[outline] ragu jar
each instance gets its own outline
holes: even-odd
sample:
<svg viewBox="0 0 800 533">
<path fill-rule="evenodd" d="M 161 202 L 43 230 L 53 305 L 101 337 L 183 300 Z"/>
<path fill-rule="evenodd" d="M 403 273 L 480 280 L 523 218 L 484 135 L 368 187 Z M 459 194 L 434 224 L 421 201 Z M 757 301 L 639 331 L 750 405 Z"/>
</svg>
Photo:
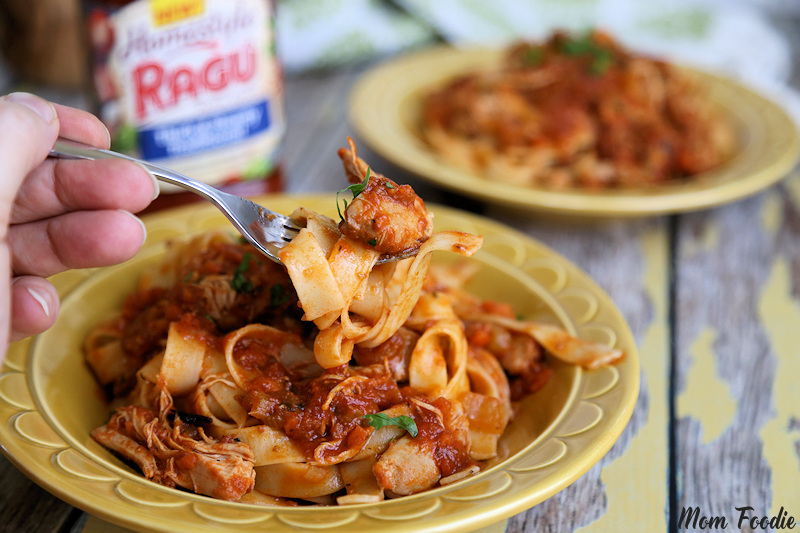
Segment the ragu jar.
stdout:
<svg viewBox="0 0 800 533">
<path fill-rule="evenodd" d="M 86 13 L 92 53 L 93 78 L 99 115 L 111 132 L 113 149 L 172 169 L 226 191 L 242 195 L 251 195 L 282 190 L 282 178 L 276 159 L 285 129 L 282 70 L 275 53 L 274 38 L 274 4 L 272 0 L 109 0 L 88 2 Z M 199 197 L 173 186 L 161 184 L 161 195 L 150 208 L 155 209 L 186 202 Z"/>
</svg>

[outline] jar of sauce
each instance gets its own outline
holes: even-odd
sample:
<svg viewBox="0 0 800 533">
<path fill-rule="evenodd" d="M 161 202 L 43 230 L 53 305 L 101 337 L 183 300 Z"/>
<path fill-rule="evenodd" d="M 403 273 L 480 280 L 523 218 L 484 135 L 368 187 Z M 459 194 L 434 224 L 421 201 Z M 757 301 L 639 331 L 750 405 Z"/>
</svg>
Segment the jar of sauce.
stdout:
<svg viewBox="0 0 800 533">
<path fill-rule="evenodd" d="M 247 196 L 282 190 L 282 178 L 277 159 L 285 129 L 283 73 L 275 52 L 274 23 L 274 4 L 272 0 L 88 0 L 85 5 L 92 56 L 92 75 L 98 115 L 111 132 L 113 149 L 172 169 L 225 191 Z M 192 201 L 200 198 L 171 185 L 161 184 L 161 195 L 147 210 L 158 209 Z"/>
</svg>

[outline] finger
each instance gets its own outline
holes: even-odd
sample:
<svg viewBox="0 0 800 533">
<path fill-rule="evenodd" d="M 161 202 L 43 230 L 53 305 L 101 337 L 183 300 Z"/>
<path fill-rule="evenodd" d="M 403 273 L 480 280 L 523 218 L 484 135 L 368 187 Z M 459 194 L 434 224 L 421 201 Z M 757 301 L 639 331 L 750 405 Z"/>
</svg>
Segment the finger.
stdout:
<svg viewBox="0 0 800 533">
<path fill-rule="evenodd" d="M 60 127 L 59 136 L 63 138 L 79 142 L 104 149 L 109 149 L 111 140 L 110 135 L 106 127 L 96 116 L 84 111 L 70 107 L 57 104 L 53 104 L 60 121 Z"/>
<path fill-rule="evenodd" d="M 55 110 L 49 102 L 33 95 L 25 93 L 13 93 L 0 98 L 0 177 L 0 203 L 3 207 L 0 211 L 0 237 L 5 235 L 10 209 L 20 185 L 30 171 L 45 159 L 57 136 L 59 124 Z"/>
<path fill-rule="evenodd" d="M 12 342 L 43 332 L 54 324 L 59 310 L 59 297 L 57 291 L 53 285 L 43 278 L 31 276 L 15 277 L 11 283 L 11 321 L 9 339 Z"/>
<path fill-rule="evenodd" d="M 44 220 L 11 226 L 8 237 L 13 275 L 31 275 L 46 277 L 71 268 L 88 268 L 117 264 L 133 257 L 143 243 L 146 235 L 143 223 L 129 212 L 119 210 L 77 211 Z"/>
<path fill-rule="evenodd" d="M 20 187 L 11 217 L 11 224 L 19 224 L 54 217 L 74 210 L 97 210 L 120 209 L 135 213 L 145 208 L 158 193 L 158 186 L 154 177 L 141 166 L 132 162 L 117 160 L 56 160 L 50 159 L 35 169 Z"/>
</svg>

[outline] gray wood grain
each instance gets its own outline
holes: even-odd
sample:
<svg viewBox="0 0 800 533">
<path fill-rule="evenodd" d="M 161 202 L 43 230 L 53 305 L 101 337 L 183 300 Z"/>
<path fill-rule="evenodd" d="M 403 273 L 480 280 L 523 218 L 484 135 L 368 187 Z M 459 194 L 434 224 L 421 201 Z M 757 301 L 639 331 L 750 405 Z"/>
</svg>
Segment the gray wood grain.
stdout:
<svg viewBox="0 0 800 533">
<path fill-rule="evenodd" d="M 58 532 L 63 527 L 73 521 L 75 516 L 73 507 L 45 491 L 31 481 L 4 456 L 0 453 L 0 532 L 14 533 L 23 532 Z"/>
<path fill-rule="evenodd" d="M 488 210 L 487 215 L 507 224 L 550 246 L 587 272 L 611 297 L 627 320 L 636 339 L 637 345 L 641 345 L 644 333 L 652 323 L 656 314 L 665 315 L 665 309 L 655 310 L 653 305 L 663 305 L 668 301 L 669 279 L 664 279 L 657 289 L 661 294 L 650 295 L 645 291 L 642 280 L 647 259 L 641 244 L 647 232 L 659 232 L 664 245 L 668 243 L 669 220 L 663 217 L 644 220 L 593 221 L 573 222 L 550 220 L 545 216 L 532 217 L 522 214 L 507 213 L 501 208 L 493 207 Z M 606 512 L 607 494 L 600 477 L 603 469 L 623 454 L 648 419 L 651 409 L 665 410 L 669 397 L 652 397 L 647 379 L 643 379 L 636 407 L 627 428 L 606 456 L 593 468 L 569 487 L 532 509 L 509 520 L 507 532 L 541 531 L 551 533 L 571 532 L 580 527 L 589 526 Z M 654 447 L 652 456 L 667 460 L 667 441 L 661 448 Z M 661 479 L 642 479 L 642 483 L 668 483 L 668 472 L 664 471 Z M 637 500 L 632 498 L 629 505 L 638 505 Z M 667 354 L 641 354 L 642 357 Z M 634 493 L 638 488 L 634 486 L 629 488 Z M 664 257 L 668 257 L 668 251 L 664 249 Z M 668 361 L 664 361 L 664 367 L 668 368 Z M 663 525 L 666 531 L 666 514 Z M 667 379 L 666 375 L 656 379 Z"/>
<path fill-rule="evenodd" d="M 773 495 L 770 490 L 771 476 L 780 476 L 781 472 L 772 472 L 762 453 L 764 447 L 758 432 L 774 415 L 770 392 L 775 378 L 775 357 L 758 312 L 759 301 L 774 260 L 782 256 L 793 265 L 795 299 L 800 285 L 800 216 L 782 184 L 762 194 L 735 204 L 682 218 L 678 233 L 678 265 L 676 284 L 676 314 L 677 388 L 679 392 L 686 386 L 686 377 L 692 366 L 691 344 L 702 331 L 713 331 L 716 337 L 713 347 L 718 377 L 730 390 L 737 403 L 736 415 L 722 434 L 712 442 L 704 443 L 702 423 L 690 416 L 680 417 L 676 424 L 678 471 L 681 480 L 677 507 L 696 506 L 708 514 L 733 517 L 737 506 L 750 505 L 760 513 L 766 513 L 774 501 L 781 503 L 781 495 Z M 779 202 L 773 206 L 782 209 L 783 217 L 777 232 L 773 234 L 763 227 L 764 210 L 773 208 L 767 201 Z M 716 236 L 710 243 L 702 244 L 710 232 Z M 706 399 L 713 404 L 716 398 L 710 397 Z M 713 490 L 708 489 L 712 479 Z"/>
</svg>

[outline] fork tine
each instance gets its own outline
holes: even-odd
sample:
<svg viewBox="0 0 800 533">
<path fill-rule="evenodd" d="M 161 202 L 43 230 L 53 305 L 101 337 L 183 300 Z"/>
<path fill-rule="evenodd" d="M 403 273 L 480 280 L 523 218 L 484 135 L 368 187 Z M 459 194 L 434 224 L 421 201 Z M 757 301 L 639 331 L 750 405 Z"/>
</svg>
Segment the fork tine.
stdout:
<svg viewBox="0 0 800 533">
<path fill-rule="evenodd" d="M 284 223 L 282 226 L 281 236 L 282 240 L 288 242 L 292 240 L 296 237 L 300 230 L 301 229 Z"/>
</svg>

